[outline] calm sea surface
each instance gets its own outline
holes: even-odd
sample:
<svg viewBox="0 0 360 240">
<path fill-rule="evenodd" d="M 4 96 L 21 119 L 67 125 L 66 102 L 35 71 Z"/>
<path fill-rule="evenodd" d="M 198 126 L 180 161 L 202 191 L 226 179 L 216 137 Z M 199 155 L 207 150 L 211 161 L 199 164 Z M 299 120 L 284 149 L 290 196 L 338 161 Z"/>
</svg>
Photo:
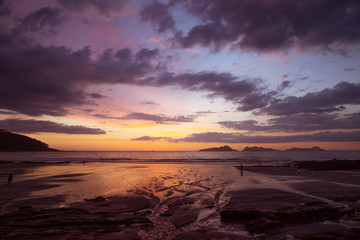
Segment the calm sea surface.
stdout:
<svg viewBox="0 0 360 240">
<path fill-rule="evenodd" d="M 120 151 L 65 151 L 63 152 L 0 152 L 0 161 L 13 161 L 17 162 L 28 161 L 63 161 L 80 162 L 84 161 L 89 162 L 110 162 L 133 163 L 160 163 L 209 164 L 256 164 L 272 164 L 274 165 L 290 163 L 295 161 L 312 160 L 322 160 L 341 159 L 356 160 L 360 159 L 360 151 L 295 151 L 257 152 L 243 152 L 239 151 L 233 152 L 201 152 L 191 151 L 187 152 L 181 151 Z"/>
</svg>

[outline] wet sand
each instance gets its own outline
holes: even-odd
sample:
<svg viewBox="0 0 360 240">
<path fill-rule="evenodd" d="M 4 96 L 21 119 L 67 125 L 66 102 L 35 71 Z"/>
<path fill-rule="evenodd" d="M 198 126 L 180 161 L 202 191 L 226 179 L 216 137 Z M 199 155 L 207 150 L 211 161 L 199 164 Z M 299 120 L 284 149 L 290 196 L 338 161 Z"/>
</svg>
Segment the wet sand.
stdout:
<svg viewBox="0 0 360 240">
<path fill-rule="evenodd" d="M 360 238 L 360 201 L 360 171 L 329 171 L 319 172 L 280 167 L 245 167 L 243 177 L 237 167 L 216 165 L 143 164 L 98 163 L 94 162 L 83 165 L 78 163 L 66 164 L 1 164 L 0 177 L 0 239 L 290 239 L 290 237 L 301 239 L 314 239 L 324 237 L 336 237 L 345 239 Z M 8 172 L 14 173 L 13 184 L 6 185 Z"/>
</svg>

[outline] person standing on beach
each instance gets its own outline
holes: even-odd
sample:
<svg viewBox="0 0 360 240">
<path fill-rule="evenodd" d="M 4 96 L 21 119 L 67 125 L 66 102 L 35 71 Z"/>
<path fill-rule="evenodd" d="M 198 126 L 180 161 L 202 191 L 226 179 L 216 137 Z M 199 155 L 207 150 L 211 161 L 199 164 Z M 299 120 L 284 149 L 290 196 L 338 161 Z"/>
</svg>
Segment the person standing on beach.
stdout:
<svg viewBox="0 0 360 240">
<path fill-rule="evenodd" d="M 10 185 L 12 183 L 13 175 L 10 173 L 8 177 L 8 180 L 7 185 Z"/>
</svg>

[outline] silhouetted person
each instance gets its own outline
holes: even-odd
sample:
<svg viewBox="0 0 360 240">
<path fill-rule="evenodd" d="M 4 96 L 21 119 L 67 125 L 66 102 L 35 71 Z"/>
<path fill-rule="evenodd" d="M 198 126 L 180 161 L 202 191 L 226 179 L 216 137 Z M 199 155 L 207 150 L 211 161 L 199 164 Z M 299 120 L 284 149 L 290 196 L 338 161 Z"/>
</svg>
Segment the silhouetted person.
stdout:
<svg viewBox="0 0 360 240">
<path fill-rule="evenodd" d="M 243 167 L 242 163 L 240 167 L 241 175 L 242 177 L 243 175 Z"/>
<path fill-rule="evenodd" d="M 14 175 L 10 174 L 9 173 L 8 180 L 7 184 L 10 185 L 12 182 L 13 176 Z"/>
<path fill-rule="evenodd" d="M 85 165 L 85 159 L 83 162 L 83 165 Z"/>
</svg>

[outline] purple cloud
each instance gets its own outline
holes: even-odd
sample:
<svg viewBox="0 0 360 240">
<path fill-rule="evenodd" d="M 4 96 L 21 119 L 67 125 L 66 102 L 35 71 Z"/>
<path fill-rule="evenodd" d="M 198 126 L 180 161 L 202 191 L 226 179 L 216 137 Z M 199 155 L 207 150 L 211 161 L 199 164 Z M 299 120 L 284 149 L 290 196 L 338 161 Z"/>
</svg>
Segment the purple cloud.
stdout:
<svg viewBox="0 0 360 240">
<path fill-rule="evenodd" d="M 130 0 L 75 0 L 77 1 L 69 0 L 56 0 L 57 4 L 62 7 L 68 11 L 78 14 L 82 14 L 94 12 L 100 17 L 106 19 L 110 19 L 116 16 L 121 16 L 126 15 L 128 10 L 132 3 Z"/>
<path fill-rule="evenodd" d="M 63 12 L 58 8 L 44 7 L 28 15 L 22 19 L 19 25 L 15 30 L 20 31 L 23 35 L 24 32 L 31 33 L 38 32 L 48 34 L 52 34 L 56 33 L 56 28 L 61 24 L 67 20 L 63 15 Z"/>
<path fill-rule="evenodd" d="M 76 51 L 64 47 L 58 47 L 52 46 L 46 47 L 34 44 L 32 40 L 22 35 L 6 32 L 0 30 L 0 81 L 1 85 L 0 92 L 0 108 L 14 111 L 32 116 L 46 115 L 63 116 L 68 113 L 68 107 L 93 104 L 93 99 L 105 98 L 101 94 L 92 92 L 86 93 L 84 86 L 107 83 L 113 84 L 120 83 L 135 84 L 138 79 L 148 74 L 156 72 L 162 68 L 160 60 L 154 61 L 160 55 L 158 50 L 141 49 L 134 53 L 128 48 L 122 49 L 116 52 L 111 49 L 106 50 L 98 59 L 93 60 L 91 50 L 88 46 Z"/>
<path fill-rule="evenodd" d="M 158 123 L 169 123 L 188 122 L 192 122 L 194 121 L 194 117 L 192 116 L 184 116 L 168 117 L 164 115 L 147 114 L 145 113 L 134 112 L 120 118 L 120 119 L 129 120 L 137 120 L 152 121 Z"/>
<path fill-rule="evenodd" d="M 320 91 L 316 92 L 309 93 L 301 97 L 290 96 L 283 99 L 276 99 L 271 101 L 269 105 L 257 111 L 257 114 L 279 115 L 286 115 L 298 113 L 320 113 L 333 112 L 345 109 L 343 105 L 347 104 L 351 104 L 360 105 L 360 84 L 351 83 L 345 82 L 340 82 L 332 88 L 327 88 Z"/>
<path fill-rule="evenodd" d="M 209 98 L 220 97 L 237 105 L 237 111 L 247 111 L 256 110 L 257 114 L 279 115 L 306 112 L 329 112 L 344 109 L 343 104 L 359 104 L 359 84 L 343 82 L 337 84 L 334 88 L 308 94 L 302 97 L 292 97 L 278 98 L 278 92 L 266 89 L 263 79 L 255 78 L 241 78 L 225 72 L 206 71 L 194 73 L 175 73 L 169 72 L 167 66 L 168 58 L 162 55 L 158 49 L 140 49 L 136 52 L 128 48 L 124 48 L 119 50 L 107 49 L 95 59 L 89 46 L 74 52 L 70 48 L 50 46 L 45 47 L 35 43 L 29 37 L 10 31 L 0 30 L 0 84 L 0 108 L 32 116 L 48 115 L 61 116 L 68 114 L 68 109 L 74 106 L 92 105 L 96 100 L 107 97 L 95 92 L 86 92 L 87 86 L 102 84 L 125 84 L 143 86 L 172 86 L 191 91 L 207 92 Z M 50 20 L 52 16 L 58 19 L 57 10 L 46 8 L 30 14 L 20 21 L 19 29 L 24 19 L 34 19 L 26 28 L 30 31 L 38 31 L 36 23 L 43 28 L 58 25 L 58 20 Z M 290 82 L 284 81 L 279 88 L 285 88 L 291 86 Z M 176 119 L 172 121 L 186 121 L 190 118 Z M 163 118 L 155 118 L 160 121 L 169 122 Z"/>
<path fill-rule="evenodd" d="M 0 120 L 0 128 L 8 130 L 13 132 L 24 133 L 35 133 L 46 132 L 53 133 L 76 134 L 90 134 L 94 135 L 105 134 L 107 133 L 103 130 L 98 128 L 90 128 L 82 126 L 74 126 L 62 124 L 50 121 L 45 121 L 30 119 L 7 119 L 3 120 Z"/>
<path fill-rule="evenodd" d="M 360 129 L 360 113 L 356 113 L 350 114 L 340 117 L 338 115 L 322 114 L 301 113 L 292 115 L 269 119 L 266 124 L 261 124 L 257 121 L 253 120 L 237 121 L 223 121 L 218 123 L 223 127 L 235 130 L 245 130 L 251 132 L 255 132 L 259 131 L 264 132 L 293 132 L 312 131 L 319 130 L 352 129 Z"/>
<path fill-rule="evenodd" d="M 175 23 L 173 18 L 169 12 L 169 5 L 164 4 L 155 0 L 151 3 L 152 4 L 146 5 L 140 10 L 140 16 L 142 21 L 146 21 L 153 25 L 155 29 L 158 33 L 162 33 L 167 31 L 168 30 L 174 30 L 175 28 Z"/>
<path fill-rule="evenodd" d="M 142 84 L 146 85 L 161 86 L 177 86 L 183 89 L 194 91 L 198 91 L 209 92 L 208 97 L 210 98 L 221 97 L 226 100 L 231 101 L 239 105 L 238 110 L 241 111 L 247 111 L 266 106 L 268 102 L 276 92 L 265 92 L 265 87 L 263 84 L 263 80 L 259 79 L 254 79 L 248 78 L 240 79 L 229 73 L 221 73 L 206 71 L 202 71 L 204 72 L 177 74 L 166 72 L 156 77 L 147 78 Z"/>
<path fill-rule="evenodd" d="M 198 24 L 193 26 L 187 33 L 177 32 L 172 39 L 179 47 L 187 48 L 199 45 L 212 48 L 217 50 L 229 45 L 242 49 L 260 52 L 277 51 L 296 46 L 303 48 L 317 48 L 322 51 L 334 51 L 329 47 L 334 44 L 345 47 L 351 44 L 359 44 L 360 36 L 359 26 L 360 18 L 360 3 L 353 0 L 312 2 L 314 1 L 280 0 L 276 1 L 260 0 L 256 1 L 246 0 L 233 1 L 211 0 L 201 0 L 197 1 L 185 0 L 175 0 L 166 5 L 162 4 L 162 14 L 156 14 L 159 10 L 149 7 L 156 5 L 154 3 L 144 7 L 148 12 L 149 18 L 143 18 L 151 23 L 158 29 L 164 15 L 168 19 L 172 19 L 169 10 L 169 6 L 178 3 L 179 8 L 186 9 L 188 13 L 200 20 Z"/>
<path fill-rule="evenodd" d="M 280 84 L 281 85 L 277 87 L 277 90 L 280 91 L 284 90 L 284 89 L 292 86 L 292 82 L 290 81 L 286 81 L 288 80 L 284 81 Z"/>
</svg>

